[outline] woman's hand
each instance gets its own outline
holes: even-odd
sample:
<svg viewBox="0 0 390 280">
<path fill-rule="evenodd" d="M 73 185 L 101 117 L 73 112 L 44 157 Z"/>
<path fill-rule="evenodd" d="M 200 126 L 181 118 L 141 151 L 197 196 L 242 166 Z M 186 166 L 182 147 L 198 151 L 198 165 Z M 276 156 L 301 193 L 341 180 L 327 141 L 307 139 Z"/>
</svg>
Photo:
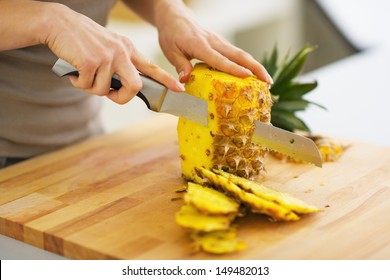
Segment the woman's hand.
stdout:
<svg viewBox="0 0 390 280">
<path fill-rule="evenodd" d="M 260 79 L 270 84 L 272 83 L 272 79 L 264 67 L 250 55 L 244 51 L 234 46 L 225 39 L 218 35 L 208 31 L 196 23 L 188 9 L 184 6 L 179 9 L 167 9 L 171 12 L 163 12 L 159 13 L 156 25 L 159 31 L 159 40 L 161 47 L 169 61 L 176 67 L 181 82 L 187 82 L 192 68 L 191 59 L 195 58 L 203 61 L 215 68 L 239 77 L 246 77 L 254 74 Z"/>
<path fill-rule="evenodd" d="M 117 34 L 101 26 L 87 17 L 72 10 L 65 6 L 57 4 L 49 4 L 51 7 L 51 13 L 52 19 L 46 32 L 46 36 L 42 39 L 42 43 L 47 44 L 54 54 L 70 63 L 80 72 L 78 77 L 69 77 L 74 87 L 82 89 L 89 93 L 101 96 L 106 96 L 116 103 L 123 104 L 132 99 L 139 91 L 142 87 L 142 82 L 139 76 L 139 71 L 149 76 L 162 83 L 173 91 L 184 91 L 183 85 L 176 81 L 174 77 L 153 63 L 142 55 L 128 38 Z M 122 86 L 119 90 L 114 90 L 110 89 L 111 78 L 114 73 L 120 76 L 121 80 Z"/>
</svg>

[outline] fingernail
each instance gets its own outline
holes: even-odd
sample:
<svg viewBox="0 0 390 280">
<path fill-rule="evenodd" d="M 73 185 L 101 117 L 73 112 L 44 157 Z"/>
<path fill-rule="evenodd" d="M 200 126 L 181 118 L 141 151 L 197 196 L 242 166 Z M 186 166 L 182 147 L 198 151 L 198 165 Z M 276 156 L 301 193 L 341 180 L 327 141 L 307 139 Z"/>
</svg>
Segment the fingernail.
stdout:
<svg viewBox="0 0 390 280">
<path fill-rule="evenodd" d="M 181 71 L 179 74 L 179 80 L 181 80 L 184 75 L 184 71 Z"/>
<path fill-rule="evenodd" d="M 252 76 L 253 74 L 251 70 L 250 72 L 250 70 L 246 68 L 242 68 L 243 72 L 245 72 L 245 74 L 249 75 L 247 76 Z"/>
<path fill-rule="evenodd" d="M 178 82 L 177 83 L 178 89 L 183 92 L 185 91 L 185 86 L 182 84 Z"/>
<path fill-rule="evenodd" d="M 267 72 L 267 75 L 269 84 L 271 84 L 271 86 L 274 82 L 270 74 Z"/>
</svg>

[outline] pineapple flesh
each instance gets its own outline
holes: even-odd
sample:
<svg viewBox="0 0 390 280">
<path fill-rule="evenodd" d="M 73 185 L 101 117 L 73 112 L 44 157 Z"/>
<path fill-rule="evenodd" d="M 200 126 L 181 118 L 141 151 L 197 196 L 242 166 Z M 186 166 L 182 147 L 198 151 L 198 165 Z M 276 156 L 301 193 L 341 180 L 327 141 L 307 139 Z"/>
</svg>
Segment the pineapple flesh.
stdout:
<svg viewBox="0 0 390 280">
<path fill-rule="evenodd" d="M 222 231 L 206 232 L 192 232 L 190 236 L 193 241 L 193 247 L 194 251 L 198 251 L 202 250 L 209 253 L 218 254 L 222 254 L 231 253 L 244 250 L 247 246 L 246 243 L 238 239 L 237 234 L 235 228 L 230 228 L 227 230 Z"/>
<path fill-rule="evenodd" d="M 271 95 L 267 84 L 253 77 L 239 78 L 216 70 L 203 63 L 195 64 L 195 66 L 186 85 L 186 93 L 208 101 L 208 127 L 204 126 L 183 118 L 179 118 L 178 127 L 178 136 L 181 164 L 183 177 L 189 180 L 198 181 L 196 176 L 195 167 L 203 167 L 209 169 L 221 169 L 244 178 L 255 178 L 264 168 L 264 159 L 267 149 L 250 141 L 255 128 L 253 120 L 259 120 L 270 125 L 270 115 L 272 103 Z"/>
<path fill-rule="evenodd" d="M 196 231 L 207 232 L 226 230 L 230 228 L 230 224 L 234 219 L 236 215 L 235 214 L 223 215 L 214 215 L 203 213 L 195 207 L 191 205 L 183 205 L 180 210 L 176 214 L 175 219 L 177 224 L 185 228 Z"/>
<path fill-rule="evenodd" d="M 204 213 L 207 213 L 215 215 L 236 214 L 238 213 L 240 204 L 231 198 L 228 197 L 222 193 L 214 189 L 197 184 L 189 182 L 187 191 L 184 196 L 184 200 L 187 204 L 195 206 L 199 210 Z"/>
</svg>

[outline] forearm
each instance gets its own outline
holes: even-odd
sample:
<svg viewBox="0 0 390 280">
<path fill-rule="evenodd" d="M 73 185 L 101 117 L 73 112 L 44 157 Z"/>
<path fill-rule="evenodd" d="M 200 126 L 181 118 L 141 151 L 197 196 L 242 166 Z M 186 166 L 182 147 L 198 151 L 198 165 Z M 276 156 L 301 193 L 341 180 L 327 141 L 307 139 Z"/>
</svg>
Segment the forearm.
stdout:
<svg viewBox="0 0 390 280">
<path fill-rule="evenodd" d="M 25 47 L 34 45 L 44 43 L 46 37 L 51 25 L 51 19 L 54 15 L 50 11 L 56 4 L 36 1 L 16 0 L 0 0 L 0 51 Z"/>
</svg>

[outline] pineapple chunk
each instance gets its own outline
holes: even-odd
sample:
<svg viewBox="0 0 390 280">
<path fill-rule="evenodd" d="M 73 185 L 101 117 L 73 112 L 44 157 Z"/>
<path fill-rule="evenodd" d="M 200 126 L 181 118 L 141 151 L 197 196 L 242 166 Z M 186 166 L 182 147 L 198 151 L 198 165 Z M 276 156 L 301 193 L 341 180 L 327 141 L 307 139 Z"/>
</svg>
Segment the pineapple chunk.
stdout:
<svg viewBox="0 0 390 280">
<path fill-rule="evenodd" d="M 278 204 L 291 210 L 299 214 L 307 214 L 317 212 L 319 211 L 319 208 L 311 205 L 286 193 L 279 192 L 268 188 L 261 184 L 230 174 L 220 170 L 215 170 L 214 172 L 226 178 L 230 181 L 238 186 L 245 191 L 253 194 L 261 198 L 278 203 Z"/>
<path fill-rule="evenodd" d="M 195 231 L 211 232 L 212 231 L 226 230 L 230 227 L 230 223 L 234 220 L 235 216 L 234 214 L 224 215 L 208 215 L 201 212 L 191 205 L 184 205 L 176 214 L 176 223 L 181 226 Z"/>
<path fill-rule="evenodd" d="M 200 211 L 204 213 L 216 215 L 226 214 L 237 213 L 240 205 L 235 201 L 222 193 L 210 188 L 197 184 L 189 182 L 187 192 L 184 196 L 185 203 L 192 205 Z"/>
<path fill-rule="evenodd" d="M 182 173 L 184 178 L 195 181 L 200 182 L 196 175 L 195 167 L 200 167 L 222 169 L 246 178 L 252 178 L 260 173 L 264 168 L 264 157 L 267 149 L 251 142 L 254 129 L 254 119 L 270 124 L 270 114 L 272 102 L 270 93 L 267 84 L 253 77 L 239 78 L 216 70 L 203 63 L 198 63 L 194 68 L 186 85 L 186 92 L 207 101 L 208 105 L 208 127 L 203 126 L 183 118 L 179 118 L 178 127 L 178 138 L 180 153 Z"/>
<path fill-rule="evenodd" d="M 347 147 L 340 145 L 333 141 L 329 138 L 321 137 L 313 137 L 316 144 L 321 154 L 324 161 L 327 162 L 332 162 L 338 160 L 342 155 L 344 151 Z"/>
</svg>

